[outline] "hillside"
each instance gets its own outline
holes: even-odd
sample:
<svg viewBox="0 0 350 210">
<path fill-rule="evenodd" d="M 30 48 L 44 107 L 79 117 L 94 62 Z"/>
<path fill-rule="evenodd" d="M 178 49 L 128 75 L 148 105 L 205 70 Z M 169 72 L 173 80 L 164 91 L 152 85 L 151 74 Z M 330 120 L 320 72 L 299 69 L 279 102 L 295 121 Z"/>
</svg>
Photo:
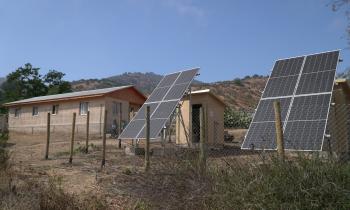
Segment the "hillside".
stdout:
<svg viewBox="0 0 350 210">
<path fill-rule="evenodd" d="M 120 75 L 110 77 L 101 79 L 92 79 L 84 80 L 84 79 L 72 82 L 72 87 L 74 91 L 86 90 L 102 88 L 106 88 L 110 87 L 128 85 L 134 85 L 145 94 L 150 94 L 159 82 L 163 76 L 151 72 L 143 73 L 138 72 L 132 73 L 128 72 Z"/>
<path fill-rule="evenodd" d="M 247 77 L 243 79 L 238 79 L 227 81 L 222 81 L 213 83 L 209 83 L 198 85 L 194 85 L 193 90 L 203 89 L 211 89 L 215 94 L 224 99 L 227 105 L 237 110 L 252 111 L 254 110 L 261 96 L 261 92 L 264 88 L 268 77 L 258 76 L 252 77 Z"/>
<path fill-rule="evenodd" d="M 266 77 L 258 76 L 256 75 L 252 77 L 246 77 L 243 79 L 238 79 L 226 81 L 222 81 L 213 83 L 204 83 L 199 81 L 195 81 L 193 87 L 194 90 L 209 88 L 216 94 L 224 99 L 225 102 L 231 107 L 238 110 L 252 111 L 255 107 L 260 97 L 261 92 L 264 88 L 266 80 Z M 103 79 L 93 79 L 74 81 L 71 83 L 74 91 L 102 88 L 125 85 L 135 85 L 140 90 L 147 95 L 150 94 L 162 78 L 162 76 L 151 72 L 145 73 L 135 72 L 137 73 L 127 73 Z"/>
</svg>

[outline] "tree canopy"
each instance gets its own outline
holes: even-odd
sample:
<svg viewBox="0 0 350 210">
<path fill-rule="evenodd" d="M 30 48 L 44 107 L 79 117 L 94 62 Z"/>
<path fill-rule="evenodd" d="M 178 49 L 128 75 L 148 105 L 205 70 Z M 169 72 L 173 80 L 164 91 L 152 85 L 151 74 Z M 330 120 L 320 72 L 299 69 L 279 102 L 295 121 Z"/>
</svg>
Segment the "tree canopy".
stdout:
<svg viewBox="0 0 350 210">
<path fill-rule="evenodd" d="M 63 80 L 65 74 L 61 72 L 54 70 L 50 70 L 46 75 L 42 76 L 40 73 L 40 68 L 33 67 L 30 63 L 26 63 L 23 67 L 19 67 L 14 71 L 8 74 L 5 82 L 1 84 L 0 89 L 0 104 L 13 101 L 25 99 L 33 97 L 56 94 L 64 93 L 72 91 L 70 83 L 67 81 Z M 2 109 L 0 112 L 4 112 L 6 110 Z"/>
</svg>

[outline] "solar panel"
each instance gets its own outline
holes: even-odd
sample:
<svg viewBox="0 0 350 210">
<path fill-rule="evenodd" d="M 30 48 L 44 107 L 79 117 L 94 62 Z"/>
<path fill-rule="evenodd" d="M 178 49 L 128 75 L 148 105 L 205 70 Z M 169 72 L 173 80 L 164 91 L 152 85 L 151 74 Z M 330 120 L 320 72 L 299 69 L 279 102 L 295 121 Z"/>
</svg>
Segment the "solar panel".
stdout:
<svg viewBox="0 0 350 210">
<path fill-rule="evenodd" d="M 150 106 L 150 114 L 151 118 L 150 123 L 150 138 L 153 139 L 157 138 L 159 134 L 171 115 L 174 111 L 176 107 L 190 85 L 194 78 L 197 74 L 199 70 L 198 68 L 190 70 L 174 73 L 164 76 L 160 82 L 145 103 L 123 131 L 119 137 L 119 139 L 141 139 L 145 138 L 145 122 L 146 124 L 145 115 L 146 106 Z"/>
<path fill-rule="evenodd" d="M 296 57 L 298 58 L 293 58 L 289 59 L 281 60 L 276 61 L 273 71 L 271 75 L 271 78 L 278 77 L 294 75 L 298 75 L 303 62 L 304 57 Z"/>
<path fill-rule="evenodd" d="M 330 71 L 325 71 L 317 73 L 313 73 L 303 74 L 301 75 L 299 85 L 296 94 L 304 94 L 317 93 L 328 92 L 332 91 L 335 73 L 335 69 Z"/>
<path fill-rule="evenodd" d="M 293 105 L 290 112 L 288 120 L 290 121 L 299 120 L 326 120 L 331 94 L 320 94 L 322 95 L 301 96 L 297 96 L 294 98 Z"/>
<path fill-rule="evenodd" d="M 293 76 L 270 78 L 263 94 L 263 98 L 273 97 L 284 96 L 292 96 L 297 82 L 298 76 L 299 75 L 295 75 Z"/>
<path fill-rule="evenodd" d="M 262 122 L 260 123 L 251 123 L 249 131 L 242 145 L 243 150 L 244 149 L 265 149 L 274 148 L 276 147 L 275 138 L 275 123 L 273 122 Z"/>
<path fill-rule="evenodd" d="M 242 145 L 242 149 L 249 149 L 253 147 L 257 149 L 276 149 L 275 140 L 274 127 L 273 129 L 274 120 L 273 101 L 278 100 L 281 104 L 281 115 L 284 132 L 285 149 L 312 151 L 322 149 L 325 130 L 327 122 L 328 114 L 336 69 L 339 58 L 339 51 L 328 52 L 280 60 L 276 61 L 270 77 L 268 81 L 245 139 Z"/>
<path fill-rule="evenodd" d="M 316 121 L 292 121 L 288 122 L 286 128 L 284 132 L 284 137 L 285 149 L 294 150 L 298 150 L 311 151 L 320 150 L 322 149 L 322 145 L 326 123 L 326 120 L 318 120 Z"/>
<path fill-rule="evenodd" d="M 274 116 L 273 101 L 276 101 L 273 99 L 268 99 L 266 100 L 261 100 L 261 101 L 258 106 L 257 110 L 252 121 L 253 122 L 265 122 L 274 121 Z M 289 98 L 282 98 L 280 99 L 281 107 L 281 116 L 283 122 L 287 114 L 288 109 L 291 101 L 291 97 L 287 97 Z"/>
</svg>

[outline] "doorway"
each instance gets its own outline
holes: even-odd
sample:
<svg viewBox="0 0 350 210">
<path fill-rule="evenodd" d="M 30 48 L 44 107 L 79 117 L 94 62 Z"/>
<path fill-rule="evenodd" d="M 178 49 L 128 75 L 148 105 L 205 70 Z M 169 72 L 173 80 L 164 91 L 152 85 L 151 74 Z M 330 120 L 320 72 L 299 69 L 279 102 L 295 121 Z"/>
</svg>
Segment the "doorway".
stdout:
<svg viewBox="0 0 350 210">
<path fill-rule="evenodd" d="M 193 143 L 199 143 L 200 141 L 200 111 L 202 107 L 202 104 L 193 104 L 192 107 L 192 139 Z"/>
</svg>

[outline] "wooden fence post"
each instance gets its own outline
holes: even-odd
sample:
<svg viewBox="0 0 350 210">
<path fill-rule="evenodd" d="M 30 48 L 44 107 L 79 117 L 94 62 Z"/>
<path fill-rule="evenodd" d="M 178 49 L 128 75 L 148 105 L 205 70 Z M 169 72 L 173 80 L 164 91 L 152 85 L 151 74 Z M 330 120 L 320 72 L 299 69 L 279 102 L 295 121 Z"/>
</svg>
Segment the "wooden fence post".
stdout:
<svg viewBox="0 0 350 210">
<path fill-rule="evenodd" d="M 119 110 L 119 122 L 118 131 L 118 135 L 120 135 L 122 130 L 122 103 L 120 103 Z M 119 149 L 121 149 L 121 139 L 119 139 L 118 146 Z"/>
<path fill-rule="evenodd" d="M 87 114 L 86 129 L 86 144 L 85 149 L 86 151 L 84 152 L 88 153 L 89 141 L 89 134 L 90 118 L 90 111 L 88 111 Z"/>
<path fill-rule="evenodd" d="M 280 102 L 278 101 L 274 101 L 273 106 L 274 106 L 275 118 L 275 123 L 276 137 L 277 151 L 278 155 L 281 160 L 284 160 L 284 147 L 283 134 L 281 118 L 281 111 Z"/>
<path fill-rule="evenodd" d="M 166 129 L 163 127 L 161 131 L 161 140 L 162 152 L 162 156 L 166 155 L 165 154 L 165 145 L 166 133 Z"/>
<path fill-rule="evenodd" d="M 207 157 L 206 150 L 206 136 L 207 138 L 206 129 L 207 119 L 206 114 L 206 110 L 204 106 L 200 107 L 200 149 L 199 164 L 200 170 L 203 174 L 205 172 L 206 168 L 206 161 Z"/>
<path fill-rule="evenodd" d="M 103 135 L 103 141 L 102 156 L 102 160 L 101 167 L 102 169 L 105 165 L 106 148 L 106 134 L 107 130 L 106 132 L 107 128 L 107 110 L 105 110 L 104 117 Z"/>
<path fill-rule="evenodd" d="M 73 113 L 72 131 L 71 141 L 70 150 L 70 154 L 69 163 L 71 164 L 72 162 L 74 150 L 74 143 L 75 133 L 76 117 L 76 113 Z"/>
<path fill-rule="evenodd" d="M 149 170 L 150 166 L 149 154 L 150 140 L 150 106 L 147 106 L 146 109 L 146 133 L 145 156 L 145 171 L 147 172 Z"/>
<path fill-rule="evenodd" d="M 50 115 L 51 117 L 50 113 L 47 113 L 47 134 L 46 145 L 45 158 L 47 161 L 49 152 L 50 134 Z"/>
</svg>

